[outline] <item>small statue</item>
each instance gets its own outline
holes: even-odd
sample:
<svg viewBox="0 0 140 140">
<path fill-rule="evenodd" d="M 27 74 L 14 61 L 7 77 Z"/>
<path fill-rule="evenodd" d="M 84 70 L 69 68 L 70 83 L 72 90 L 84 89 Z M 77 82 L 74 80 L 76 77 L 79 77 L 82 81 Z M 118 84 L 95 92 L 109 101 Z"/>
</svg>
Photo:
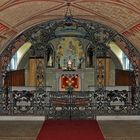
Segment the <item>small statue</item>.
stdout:
<svg viewBox="0 0 140 140">
<path fill-rule="evenodd" d="M 67 69 L 70 70 L 72 69 L 72 62 L 70 56 L 69 57 L 67 64 Z"/>
</svg>

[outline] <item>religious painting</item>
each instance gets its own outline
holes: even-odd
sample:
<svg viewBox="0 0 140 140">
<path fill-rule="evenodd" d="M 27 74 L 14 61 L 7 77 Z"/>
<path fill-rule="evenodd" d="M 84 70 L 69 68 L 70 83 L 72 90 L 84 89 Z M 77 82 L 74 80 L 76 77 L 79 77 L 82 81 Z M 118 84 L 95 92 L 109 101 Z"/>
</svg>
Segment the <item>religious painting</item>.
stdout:
<svg viewBox="0 0 140 140">
<path fill-rule="evenodd" d="M 58 68 L 67 69 L 67 68 L 71 68 L 76 69 L 81 68 L 82 65 L 85 59 L 84 48 L 82 44 L 78 38 L 70 37 L 63 37 L 65 38 L 61 38 L 57 46 L 56 53 L 56 59 L 58 66 Z"/>
</svg>

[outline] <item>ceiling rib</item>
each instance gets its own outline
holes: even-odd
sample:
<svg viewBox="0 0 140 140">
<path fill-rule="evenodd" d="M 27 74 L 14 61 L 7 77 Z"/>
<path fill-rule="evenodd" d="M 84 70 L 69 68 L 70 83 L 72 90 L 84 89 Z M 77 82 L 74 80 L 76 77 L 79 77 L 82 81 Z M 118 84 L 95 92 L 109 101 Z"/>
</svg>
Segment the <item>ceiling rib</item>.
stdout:
<svg viewBox="0 0 140 140">
<path fill-rule="evenodd" d="M 130 6 L 130 5 L 128 5 L 128 3 L 125 3 L 123 1 L 113 1 L 111 0 L 111 1 L 110 0 L 100 0 L 100 1 L 99 0 L 82 0 L 78 2 L 75 2 L 75 4 L 78 4 L 78 3 L 86 3 L 86 2 L 97 3 L 98 1 L 99 3 L 108 3 L 108 4 L 118 5 L 120 7 L 120 6 L 124 8 L 126 8 L 138 14 L 140 14 L 140 9 L 139 8 L 136 8 L 135 10 L 134 5 L 132 5 Z M 136 10 L 136 9 L 138 9 Z M 132 7 L 133 6 L 133 7 Z"/>
<path fill-rule="evenodd" d="M 111 22 L 116 25 L 123 29 L 125 29 L 125 27 L 121 24 L 117 22 L 112 20 L 111 18 L 107 17 L 106 17 L 100 13 L 98 13 L 94 11 L 84 7 L 80 6 L 76 4 L 74 6 L 72 3 L 72 6 L 78 9 L 80 9 L 84 11 L 86 11 L 92 14 L 94 14 L 100 18 Z"/>
<path fill-rule="evenodd" d="M 55 0 L 56 1 L 50 0 L 26 0 L 22 1 L 14 0 L 11 4 L 10 2 L 7 6 L 1 7 L 0 5 L 0 11 L 6 10 L 6 9 L 11 7 L 16 6 L 19 4 L 27 3 L 31 2 L 35 2 L 33 1 L 37 2 L 42 1 L 46 2 L 51 1 L 51 2 L 55 2 L 57 1 Z M 56 2 L 58 3 L 64 4 L 65 2 L 60 1 L 62 2 L 58 1 Z M 11 0 L 9 0 L 9 1 L 10 1 Z"/>
<path fill-rule="evenodd" d="M 31 16 L 32 17 L 27 18 L 20 22 L 15 25 L 14 26 L 15 29 L 18 25 L 19 26 L 24 23 L 27 22 L 27 21 L 39 16 L 47 12 L 48 13 L 56 10 L 61 9 L 61 8 L 66 6 L 66 4 L 62 4 L 55 6 L 49 9 L 39 12 L 38 13 Z"/>
</svg>

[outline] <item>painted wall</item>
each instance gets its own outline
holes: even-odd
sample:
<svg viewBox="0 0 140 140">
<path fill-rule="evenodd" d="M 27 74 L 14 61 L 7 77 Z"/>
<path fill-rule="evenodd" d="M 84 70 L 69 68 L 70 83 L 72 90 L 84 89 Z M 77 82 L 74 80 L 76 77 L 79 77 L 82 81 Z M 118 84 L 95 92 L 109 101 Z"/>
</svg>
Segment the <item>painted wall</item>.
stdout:
<svg viewBox="0 0 140 140">
<path fill-rule="evenodd" d="M 50 42 L 48 42 L 52 44 L 56 54 L 59 46 L 61 45 L 63 47 L 63 51 L 66 51 L 68 50 L 64 48 L 68 46 L 70 41 L 71 41 L 75 48 L 75 52 L 78 53 L 79 53 L 80 49 L 77 49 L 77 47 L 82 46 L 83 51 L 85 52 L 86 50 L 86 48 L 89 42 L 87 40 L 81 39 L 77 40 L 76 38 L 69 37 L 71 38 L 59 38 L 55 39 Z M 81 82 L 82 90 L 89 90 L 90 85 L 91 86 L 95 86 L 95 72 L 94 68 L 85 68 L 86 63 L 85 65 L 86 55 L 83 62 L 80 70 L 78 69 L 74 72 L 80 74 L 81 78 Z M 45 66 L 46 70 L 45 69 L 46 75 L 46 86 L 51 86 L 52 88 L 52 90 L 57 90 L 59 89 L 58 86 L 59 73 L 62 73 L 63 71 L 62 69 L 58 69 L 58 63 L 55 59 L 55 67 L 53 68 L 49 68 Z M 28 74 L 29 70 L 28 64 L 29 62 L 30 53 L 26 53 L 25 57 L 23 57 L 23 61 L 25 65 L 19 65 L 23 67 L 19 67 L 21 68 L 25 67 L 25 85 L 28 86 L 29 86 L 29 80 L 28 82 L 29 72 Z M 115 70 L 116 66 L 113 61 L 110 62 L 109 79 L 109 85 L 114 86 L 115 84 Z M 78 57 L 80 55 L 75 54 L 74 57 Z M 63 55 L 67 56 L 67 53 L 63 54 Z M 65 56 L 61 57 L 64 58 L 64 57 Z"/>
</svg>

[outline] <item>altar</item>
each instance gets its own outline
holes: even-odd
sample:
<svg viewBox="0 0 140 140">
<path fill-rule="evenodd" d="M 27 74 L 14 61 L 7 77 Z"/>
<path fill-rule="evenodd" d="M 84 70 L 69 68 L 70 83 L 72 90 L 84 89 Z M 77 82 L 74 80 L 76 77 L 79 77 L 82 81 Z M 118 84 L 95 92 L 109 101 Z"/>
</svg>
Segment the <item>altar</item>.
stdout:
<svg viewBox="0 0 140 140">
<path fill-rule="evenodd" d="M 58 91 L 68 91 L 70 89 L 73 91 L 81 91 L 82 89 L 82 72 L 76 71 L 62 71 L 57 73 L 57 77 L 58 85 L 57 83 L 58 87 Z"/>
</svg>

